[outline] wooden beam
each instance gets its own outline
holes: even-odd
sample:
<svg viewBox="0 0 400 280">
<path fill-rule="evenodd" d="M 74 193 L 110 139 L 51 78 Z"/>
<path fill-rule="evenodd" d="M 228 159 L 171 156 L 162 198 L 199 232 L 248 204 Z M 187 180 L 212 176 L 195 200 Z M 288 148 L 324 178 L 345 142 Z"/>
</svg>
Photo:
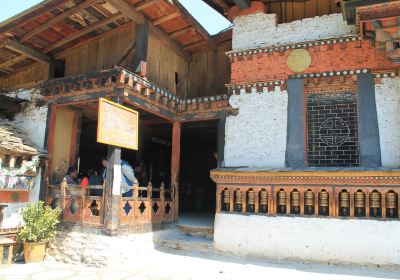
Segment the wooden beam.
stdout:
<svg viewBox="0 0 400 280">
<path fill-rule="evenodd" d="M 153 24 L 156 26 L 173 19 L 178 17 L 182 15 L 181 14 L 179 11 L 174 11 L 176 12 L 173 12 L 164 16 L 158 18 L 153 21 Z"/>
<path fill-rule="evenodd" d="M 40 3 L 21 13 L 4 21 L 0 25 L 0 34 L 8 32 L 17 28 L 33 20 L 47 12 L 51 12 L 59 6 L 65 4 L 65 0 L 48 0 Z"/>
<path fill-rule="evenodd" d="M 159 0 L 146 0 L 138 4 L 134 7 L 136 11 L 140 11 L 146 8 L 156 4 L 161 1 Z"/>
<path fill-rule="evenodd" d="M 191 26 L 188 26 L 188 27 L 175 31 L 169 34 L 170 38 L 174 38 L 179 37 L 179 36 L 188 32 L 194 32 L 195 30 L 195 28 Z"/>
<path fill-rule="evenodd" d="M 106 18 L 95 23 L 68 36 L 61 40 L 57 41 L 54 43 L 48 46 L 43 49 L 43 52 L 47 53 L 59 47 L 77 39 L 103 26 L 115 21 L 116 19 L 120 18 L 123 14 L 119 12 L 108 18 Z"/>
<path fill-rule="evenodd" d="M 109 3 L 120 11 L 126 16 L 138 24 L 143 24 L 145 19 L 143 15 L 135 10 L 134 8 L 123 0 L 108 0 Z"/>
<path fill-rule="evenodd" d="M 136 32 L 136 53 L 133 65 L 133 68 L 134 72 L 142 72 L 143 69 L 141 69 L 142 62 L 147 62 L 148 50 L 148 44 L 149 24 L 149 20 L 147 19 L 146 18 L 144 24 L 137 25 Z"/>
<path fill-rule="evenodd" d="M 172 40 L 165 31 L 158 27 L 153 25 L 152 23 L 149 23 L 149 31 L 160 40 L 169 47 L 173 49 L 177 54 L 182 56 L 186 61 L 191 61 L 191 55 L 183 49 L 181 45 Z M 108 0 L 110 4 L 117 8 L 126 16 L 138 24 L 143 24 L 145 19 L 143 15 L 138 12 L 131 6 L 122 0 Z"/>
<path fill-rule="evenodd" d="M 202 39 L 203 40 L 197 41 L 195 42 L 184 46 L 184 49 L 187 50 L 192 49 L 198 47 L 200 47 L 206 44 L 208 44 L 208 42 L 207 41 Z"/>
<path fill-rule="evenodd" d="M 246 9 L 250 7 L 250 0 L 233 0 L 233 1 L 239 8 L 240 9 Z"/>
<path fill-rule="evenodd" d="M 98 1 L 99 0 L 86 0 L 80 4 L 75 6 L 60 14 L 50 19 L 41 25 L 31 30 L 24 35 L 20 38 L 20 42 L 22 43 L 28 40 L 37 34 L 51 27 L 55 24 L 71 16 L 88 7 L 94 3 Z"/>
<path fill-rule="evenodd" d="M 32 59 L 40 62 L 44 62 L 49 64 L 53 63 L 53 59 L 50 57 L 36 50 L 22 44 L 14 40 L 8 39 L 4 41 L 3 46 L 9 49 L 24 55 Z"/>
<path fill-rule="evenodd" d="M 14 72 L 15 70 L 9 68 L 9 67 L 26 59 L 28 57 L 22 54 L 12 59 L 8 60 L 5 62 L 0 64 L 0 69 L 3 69 L 8 71 L 9 73 L 9 70 L 13 70 L 10 72 Z"/>
</svg>

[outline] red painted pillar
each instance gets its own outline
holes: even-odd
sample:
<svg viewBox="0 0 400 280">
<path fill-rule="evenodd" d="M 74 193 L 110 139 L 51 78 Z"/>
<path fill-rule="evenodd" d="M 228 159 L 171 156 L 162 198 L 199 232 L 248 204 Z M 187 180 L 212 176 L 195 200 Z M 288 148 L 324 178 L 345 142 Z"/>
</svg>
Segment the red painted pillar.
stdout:
<svg viewBox="0 0 400 280">
<path fill-rule="evenodd" d="M 172 145 L 171 168 L 171 187 L 174 192 L 174 220 L 177 221 L 179 210 L 179 179 L 180 157 L 180 153 L 181 131 L 181 123 L 177 121 L 173 121 L 172 140 Z"/>
</svg>

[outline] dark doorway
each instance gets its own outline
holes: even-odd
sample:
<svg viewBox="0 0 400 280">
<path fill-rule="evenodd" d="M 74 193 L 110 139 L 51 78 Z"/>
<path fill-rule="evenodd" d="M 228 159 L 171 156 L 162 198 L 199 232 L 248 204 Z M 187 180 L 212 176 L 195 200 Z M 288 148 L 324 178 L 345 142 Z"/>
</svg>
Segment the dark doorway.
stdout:
<svg viewBox="0 0 400 280">
<path fill-rule="evenodd" d="M 198 122 L 185 123 L 182 127 L 181 150 L 180 181 L 180 195 L 179 210 L 180 214 L 188 213 L 215 214 L 215 209 L 216 186 L 210 177 L 210 170 L 217 168 L 217 160 L 215 156 L 217 149 L 217 127 L 218 121 L 204 121 Z"/>
</svg>

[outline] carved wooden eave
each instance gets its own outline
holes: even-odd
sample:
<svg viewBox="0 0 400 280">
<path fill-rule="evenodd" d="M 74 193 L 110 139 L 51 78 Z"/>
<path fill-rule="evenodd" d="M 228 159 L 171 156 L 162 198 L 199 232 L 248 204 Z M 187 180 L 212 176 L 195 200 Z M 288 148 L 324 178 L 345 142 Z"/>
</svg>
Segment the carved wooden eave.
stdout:
<svg viewBox="0 0 400 280">
<path fill-rule="evenodd" d="M 379 4 L 360 7 L 356 8 L 356 25 L 361 35 L 362 39 L 373 41 L 378 52 L 386 53 L 388 58 L 395 63 L 400 64 L 399 40 L 400 40 L 399 32 L 400 30 L 399 26 L 400 14 L 400 2 L 397 1 Z"/>
<path fill-rule="evenodd" d="M 228 101 L 229 95 L 223 95 L 211 96 L 189 99 L 181 98 L 149 81 L 121 67 L 112 69 L 70 77 L 52 80 L 44 82 L 41 89 L 42 97 L 39 102 L 57 105 L 65 105 L 94 102 L 101 97 L 108 98 L 113 97 L 120 98 L 129 104 L 154 114 L 171 121 L 175 120 L 184 121 L 215 119 L 231 114 L 235 114 L 237 111 L 231 108 Z"/>
</svg>

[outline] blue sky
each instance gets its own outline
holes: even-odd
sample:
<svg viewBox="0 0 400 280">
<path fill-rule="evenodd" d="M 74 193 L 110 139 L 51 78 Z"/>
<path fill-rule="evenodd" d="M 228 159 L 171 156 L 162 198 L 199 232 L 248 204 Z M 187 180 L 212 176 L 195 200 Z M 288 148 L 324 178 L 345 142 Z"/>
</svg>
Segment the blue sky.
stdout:
<svg viewBox="0 0 400 280">
<path fill-rule="evenodd" d="M 220 31 L 225 29 L 230 26 L 230 22 L 222 16 L 212 9 L 201 0 L 179 0 L 188 10 L 205 28 L 211 35 L 218 33 Z M 2 9 L 0 9 L 0 22 L 5 20 L 30 7 L 41 2 L 43 0 L 7 0 L 5 6 L 3 5 Z"/>
</svg>

